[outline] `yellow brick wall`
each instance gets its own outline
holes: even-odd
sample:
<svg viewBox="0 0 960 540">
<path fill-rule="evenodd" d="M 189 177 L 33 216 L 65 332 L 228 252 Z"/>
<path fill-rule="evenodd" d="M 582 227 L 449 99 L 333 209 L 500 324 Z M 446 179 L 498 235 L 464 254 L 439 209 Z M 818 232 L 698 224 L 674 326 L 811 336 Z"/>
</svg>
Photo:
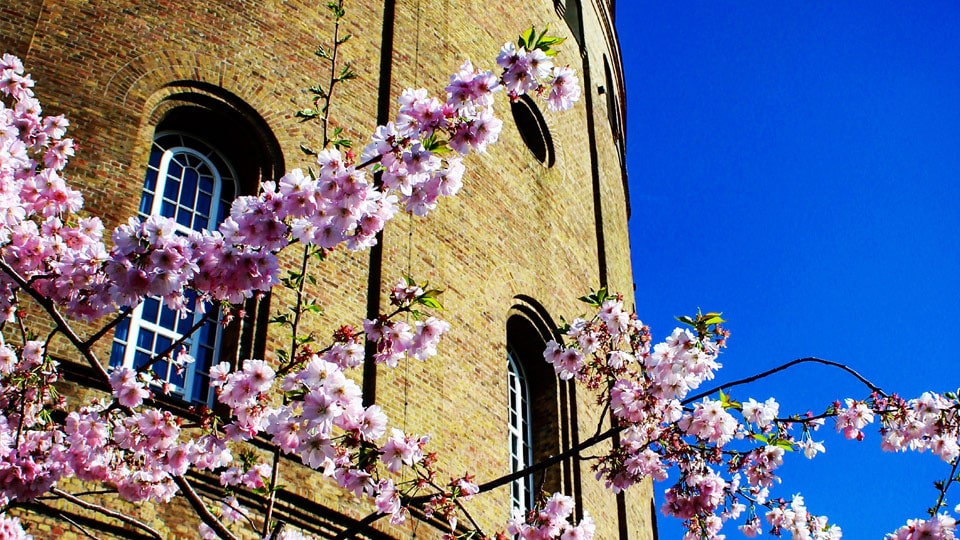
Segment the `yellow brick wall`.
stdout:
<svg viewBox="0 0 960 540">
<path fill-rule="evenodd" d="M 556 321 L 585 311 L 574 299 L 604 282 L 633 301 L 623 166 L 609 118 L 607 93 L 612 91 L 623 107 L 622 83 L 608 88 L 602 62 L 606 55 L 619 82 L 618 54 L 607 0 L 582 0 L 580 14 L 586 57 L 581 58 L 575 37 L 560 14 L 554 1 L 475 2 L 466 0 L 396 0 L 391 104 L 406 87 L 423 86 L 438 94 L 464 58 L 489 69 L 502 43 L 533 23 L 568 37 L 558 61 L 573 65 L 584 85 L 588 65 L 590 85 L 572 113 L 554 114 L 541 107 L 554 144 L 556 163 L 549 168 L 537 161 L 523 143 L 503 94 L 497 108 L 504 124 L 499 143 L 486 154 L 468 158 L 463 191 L 425 219 L 401 216 L 389 225 L 384 234 L 383 291 L 405 272 L 443 289 L 444 316 L 453 326 L 437 358 L 377 371 L 377 400 L 395 425 L 409 432 L 431 434 L 430 449 L 440 455 L 440 468 L 455 476 L 470 471 L 480 483 L 508 473 L 505 360 L 506 320 L 519 295 L 534 299 Z M 286 169 L 306 165 L 299 143 L 318 144 L 318 124 L 297 122 L 293 113 L 310 102 L 303 88 L 326 79 L 325 65 L 311 53 L 318 42 L 329 42 L 333 27 L 321 2 L 267 0 L 262 2 L 228 1 L 131 2 L 126 0 L 22 0 L 16 8 L 0 6 L 0 49 L 20 55 L 38 83 L 35 89 L 48 114 L 67 113 L 80 152 L 67 169 L 69 179 L 83 186 L 87 208 L 103 216 L 109 229 L 135 214 L 155 124 L 165 99 L 197 82 L 239 99 L 258 113 L 279 143 Z M 346 1 L 346 30 L 355 35 L 342 51 L 360 77 L 341 89 L 331 118 L 359 141 L 375 127 L 383 18 L 383 1 Z M 370 254 L 338 251 L 314 271 L 321 286 L 308 292 L 318 298 L 326 314 L 314 327 L 323 337 L 341 323 L 359 324 L 365 310 Z M 359 518 L 370 512 L 314 473 L 287 461 L 280 482 L 333 512 Z M 566 477 L 564 489 L 582 492 L 583 507 L 597 520 L 599 538 L 619 538 L 616 499 L 596 481 L 586 461 L 579 464 L 581 487 Z M 194 538 L 197 522 L 183 504 L 142 511 L 171 538 Z M 509 518 L 509 490 L 505 487 L 472 501 L 469 509 L 489 534 Z M 628 538 L 652 538 L 648 484 L 627 495 Z M 584 389 L 576 389 L 576 416 L 567 419 L 584 440 L 596 431 L 598 410 Z M 39 537 L 79 538 L 78 530 L 60 521 L 43 518 L 34 523 Z M 376 526 L 396 537 L 433 538 L 439 534 L 425 524 L 391 530 L 384 520 Z M 601 275 L 594 192 L 594 181 L 599 185 L 606 275 Z M 270 333 L 266 352 L 286 344 L 283 334 Z M 280 291 L 271 298 L 272 312 L 290 298 Z M 294 264 L 293 252 L 283 262 Z"/>
</svg>

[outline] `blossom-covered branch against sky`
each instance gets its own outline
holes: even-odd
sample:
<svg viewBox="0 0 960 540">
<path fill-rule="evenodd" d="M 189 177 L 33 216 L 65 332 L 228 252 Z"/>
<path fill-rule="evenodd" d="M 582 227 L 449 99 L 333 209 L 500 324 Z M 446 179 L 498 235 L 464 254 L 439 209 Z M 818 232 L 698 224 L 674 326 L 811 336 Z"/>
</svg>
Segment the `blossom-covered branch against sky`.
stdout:
<svg viewBox="0 0 960 540">
<path fill-rule="evenodd" d="M 723 358 L 723 380 L 741 379 L 792 359 L 814 356 L 846 363 L 886 390 L 917 398 L 926 390 L 955 391 L 960 384 L 951 324 L 960 296 L 960 216 L 957 212 L 960 132 L 959 12 L 953 3 L 937 1 L 908 5 L 889 1 L 790 4 L 753 1 L 719 4 L 667 4 L 642 1 L 616 3 L 627 87 L 627 158 L 633 216 L 630 221 L 638 310 L 656 334 L 669 331 L 676 315 L 698 307 L 724 310 L 735 336 Z M 803 496 L 807 507 L 824 511 L 844 528 L 846 538 L 873 540 L 902 525 L 904 514 L 922 517 L 937 497 L 932 481 L 945 479 L 949 472 L 937 455 L 882 452 L 875 432 L 865 431 L 864 445 L 844 444 L 833 429 L 820 431 L 828 452 L 812 461 L 786 459 L 779 476 Z M 757 398 L 776 395 L 784 411 L 797 412 L 849 396 L 860 397 L 860 382 L 824 366 L 811 364 L 770 377 L 749 391 Z M 659 520 L 662 539 L 681 535 L 672 519 Z"/>
</svg>

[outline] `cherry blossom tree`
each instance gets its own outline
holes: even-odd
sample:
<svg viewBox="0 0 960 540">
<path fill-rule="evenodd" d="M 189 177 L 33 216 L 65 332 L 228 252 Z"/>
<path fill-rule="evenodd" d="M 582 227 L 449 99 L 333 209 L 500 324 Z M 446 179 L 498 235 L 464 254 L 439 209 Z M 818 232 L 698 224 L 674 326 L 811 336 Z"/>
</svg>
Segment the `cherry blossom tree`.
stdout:
<svg viewBox="0 0 960 540">
<path fill-rule="evenodd" d="M 802 497 L 776 495 L 777 469 L 790 452 L 813 458 L 825 448 L 815 435 L 829 418 L 847 439 L 864 440 L 867 425 L 879 424 L 881 444 L 886 451 L 933 451 L 950 466 L 928 518 L 910 520 L 889 538 L 954 538 L 955 521 L 945 503 L 946 492 L 958 478 L 958 396 L 927 393 L 913 400 L 886 393 L 843 364 L 806 357 L 748 379 L 700 389 L 715 378 L 728 334 L 718 312 L 679 318 L 683 326 L 655 345 L 649 329 L 624 307 L 624 299 L 603 289 L 582 298 L 593 314 L 571 320 L 543 354 L 562 380 L 573 380 L 592 392 L 614 423 L 570 450 L 509 476 L 478 485 L 469 474 L 442 481 L 426 435 L 406 433 L 392 426 L 378 405 L 364 406 L 360 387 L 346 374 L 363 363 L 365 341 L 375 344 L 375 362 L 389 367 L 433 356 L 450 325 L 436 316 L 439 292 L 404 276 L 390 291 L 391 312 L 338 329 L 328 344 L 311 343 L 303 331 L 304 318 L 317 311 L 303 293 L 310 269 L 334 249 L 361 250 L 370 247 L 387 222 L 404 211 L 422 217 L 460 189 L 466 169 L 464 158 L 496 143 L 501 126 L 492 109 L 495 95 L 537 94 L 555 112 L 571 108 L 581 93 L 575 73 L 554 56 L 563 39 L 530 29 L 498 52 L 496 72 L 476 68 L 468 60 L 450 78 L 443 101 L 422 88 L 403 91 L 396 120 L 377 128 L 358 157 L 339 129 L 328 133 L 328 115 L 335 90 L 354 75 L 336 60 L 342 40 L 336 34 L 329 52 L 330 77 L 302 118 L 321 122 L 323 135 L 312 166 L 263 184 L 259 195 L 239 197 L 217 231 L 178 234 L 169 217 L 133 218 L 111 231 L 107 242 L 102 222 L 83 208 L 83 196 L 63 178 L 75 148 L 64 116 L 44 116 L 23 64 L 10 54 L 0 58 L 0 305 L 4 320 L 0 358 L 0 538 L 30 538 L 10 509 L 44 496 L 60 497 L 123 521 L 147 535 L 162 536 L 136 518 L 81 500 L 58 486 L 70 478 L 111 489 L 125 500 L 167 503 L 181 495 L 201 519 L 201 537 L 237 539 L 245 528 L 264 538 L 301 538 L 273 517 L 281 455 L 293 456 L 377 508 L 363 523 L 383 518 L 400 525 L 413 505 L 450 522 L 449 538 L 486 538 L 464 503 L 491 489 L 616 439 L 592 467 L 614 494 L 648 478 L 677 480 L 665 493 L 662 511 L 684 521 L 690 538 L 718 538 L 725 523 L 733 520 L 747 536 L 790 533 L 793 538 L 839 539 L 840 528 L 808 510 Z M 272 323 L 289 334 L 289 347 L 267 359 L 246 359 L 235 369 L 224 361 L 210 370 L 219 410 L 197 410 L 200 421 L 189 426 L 150 399 L 169 390 L 151 371 L 162 360 L 181 370 L 194 360 L 181 348 L 188 335 L 141 366 L 111 368 L 96 355 L 96 345 L 148 297 L 160 298 L 170 308 L 186 314 L 190 300 L 231 313 L 242 301 L 279 287 L 293 291 L 294 305 Z M 794 365 L 813 362 L 830 365 L 861 379 L 870 395 L 836 402 L 817 413 L 783 414 L 776 400 L 733 399 L 741 386 Z M 572 499 L 561 494 L 542 495 L 536 507 L 505 524 L 498 538 L 590 539 L 595 529 L 588 513 L 576 523 Z M 64 340 L 110 392 L 91 403 L 72 403 L 59 394 L 60 368 L 50 348 L 55 339 Z M 217 506 L 202 499 L 186 476 L 190 469 L 216 475 L 227 490 Z M 258 515 L 229 494 L 233 488 L 265 493 L 267 503 Z M 243 442 L 265 440 L 273 451 L 270 459 L 242 453 Z M 299 250 L 300 269 L 285 272 L 277 257 L 285 250 Z M 80 334 L 76 321 L 102 328 L 88 336 Z M 344 13 L 341 4 L 332 4 L 337 33 Z M 29 327 L 37 311 L 47 326 Z"/>
</svg>

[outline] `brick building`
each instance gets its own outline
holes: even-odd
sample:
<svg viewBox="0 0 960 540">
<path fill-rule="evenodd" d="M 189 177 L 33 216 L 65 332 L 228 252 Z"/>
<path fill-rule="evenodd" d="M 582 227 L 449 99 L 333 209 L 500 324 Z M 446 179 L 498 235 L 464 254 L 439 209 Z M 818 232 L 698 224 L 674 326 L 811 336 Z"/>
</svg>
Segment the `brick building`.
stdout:
<svg viewBox="0 0 960 540">
<path fill-rule="evenodd" d="M 553 115 L 529 99 L 511 105 L 501 95 L 497 113 L 505 121 L 499 143 L 486 154 L 468 158 L 464 190 L 425 219 L 402 216 L 388 225 L 378 249 L 357 253 L 338 251 L 314 271 L 318 286 L 310 291 L 325 308 L 318 333 L 343 323 L 357 323 L 368 310 L 387 304 L 380 294 L 405 273 L 444 289 L 445 318 L 453 326 L 437 358 L 392 369 L 369 367 L 360 374 L 367 398 L 382 406 L 393 424 L 411 433 L 429 433 L 442 469 L 453 475 L 472 472 L 481 483 L 568 448 L 596 432 L 599 413 L 587 393 L 557 379 L 540 355 L 546 340 L 554 336 L 560 317 L 583 313 L 575 298 L 601 284 L 632 297 L 624 145 L 624 90 L 618 42 L 613 27 L 613 0 L 519 0 L 512 2 L 475 2 L 463 0 L 348 0 L 346 30 L 354 36 L 341 51 L 359 75 L 336 97 L 331 120 L 359 142 L 396 112 L 396 97 L 407 87 L 424 87 L 438 94 L 464 58 L 489 68 L 502 43 L 532 24 L 568 38 L 558 60 L 576 68 L 585 94 L 571 113 Z M 176 164 L 197 172 L 196 199 L 175 201 L 197 220 L 215 221 L 221 200 L 256 192 L 258 184 L 308 162 L 298 146 L 318 140 L 317 124 L 297 122 L 293 112 L 310 104 L 305 89 L 321 80 L 326 66 L 311 52 L 333 34 L 329 13 L 321 6 L 297 0 L 231 1 L 23 0 L 0 8 L 0 51 L 19 55 L 37 82 L 35 89 L 48 114 L 66 113 L 80 150 L 67 169 L 68 180 L 83 187 L 87 207 L 112 227 L 139 213 L 163 212 L 164 177 Z M 488 533 L 508 518 L 512 507 L 526 507 L 538 489 L 568 493 L 597 520 L 598 538 L 652 538 L 654 517 L 648 485 L 616 498 L 595 480 L 588 461 L 567 461 L 527 480 L 514 482 L 472 501 L 470 510 Z M 309 533 L 325 538 L 355 526 L 371 509 L 292 460 L 283 468 L 277 517 Z M 192 342 L 197 355 L 221 359 L 268 358 L 279 339 L 264 323 L 287 300 L 281 291 L 247 307 L 247 318 L 219 332 L 212 326 Z M 114 363 L 129 362 L 148 336 L 155 351 L 178 334 L 176 326 L 157 305 L 143 305 L 103 348 Z M 36 536 L 83 537 L 79 530 L 58 517 L 58 512 L 106 537 L 141 538 L 117 521 L 65 502 L 60 507 L 38 507 L 26 518 Z M 171 538 L 195 538 L 198 523 L 185 505 L 144 506 L 131 511 Z M 382 522 L 360 529 L 360 538 L 438 538 L 433 522 L 415 519 L 399 529 Z M 194 371 L 175 381 L 183 403 L 209 400 L 203 361 Z M 219 487 L 197 478 L 198 487 L 214 495 Z M 71 369 L 67 357 L 67 372 L 82 384 L 83 369 Z M 245 503 L 256 510 L 258 496 L 246 493 Z M 108 494 L 95 500 L 116 507 Z"/>
</svg>

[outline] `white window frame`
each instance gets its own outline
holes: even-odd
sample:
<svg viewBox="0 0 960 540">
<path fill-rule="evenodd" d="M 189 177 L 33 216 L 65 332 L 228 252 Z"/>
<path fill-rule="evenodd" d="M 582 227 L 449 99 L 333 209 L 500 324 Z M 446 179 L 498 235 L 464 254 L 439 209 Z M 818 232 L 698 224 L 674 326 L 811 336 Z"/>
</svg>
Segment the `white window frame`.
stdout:
<svg viewBox="0 0 960 540">
<path fill-rule="evenodd" d="M 507 349 L 508 423 L 508 447 L 510 455 L 511 475 L 526 468 L 532 464 L 532 437 L 528 382 L 516 351 L 508 345 Z M 524 514 L 533 507 L 533 479 L 531 474 L 512 481 L 510 490 L 511 512 Z"/>
<path fill-rule="evenodd" d="M 225 216 L 220 216 L 221 208 L 228 208 L 231 201 L 221 200 L 223 182 L 231 182 L 234 194 L 238 193 L 237 181 L 228 161 L 206 143 L 187 134 L 176 132 L 160 132 L 155 135 L 151 155 L 157 151 L 163 152 L 157 165 L 149 164 L 147 174 L 155 177 L 153 191 L 149 190 L 145 179 L 141 197 L 141 207 L 145 196 L 153 196 L 150 208 L 140 208 L 140 218 L 160 214 L 164 200 L 174 205 L 175 232 L 185 235 L 196 230 L 214 230 Z M 177 157 L 180 165 L 179 156 L 189 156 L 200 162 L 200 167 L 208 167 L 212 181 L 209 210 L 200 209 L 207 212 L 207 223 L 205 227 L 195 229 L 175 221 L 179 211 L 191 211 L 191 226 L 194 222 L 200 191 L 200 181 L 198 177 L 192 205 L 182 205 L 184 181 L 183 170 L 179 179 L 180 185 L 176 200 L 165 198 L 165 191 L 169 177 L 170 164 Z M 173 343 L 182 338 L 183 334 L 162 324 L 144 319 L 143 314 L 145 301 L 141 303 L 131 311 L 125 339 L 114 339 L 115 343 L 124 347 L 122 365 L 133 368 L 137 350 L 148 353 L 151 357 L 161 350 L 156 348 L 156 339 L 163 337 Z M 168 359 L 166 374 L 156 373 L 159 383 L 169 383 L 173 386 L 170 393 L 193 403 L 194 384 L 196 380 L 197 368 L 195 362 L 184 367 L 182 386 L 169 382 L 174 371 Z M 188 353 L 197 359 L 203 346 L 211 349 L 211 367 L 219 356 L 222 341 L 219 309 L 212 306 L 207 307 L 219 310 L 214 318 L 214 330 L 211 343 L 199 340 L 201 329 L 185 342 Z M 153 350 L 140 349 L 137 343 L 141 330 L 154 333 Z M 195 309 L 192 314 L 192 321 L 174 321 L 175 326 L 191 328 L 205 316 Z M 160 145 L 160 140 L 170 140 L 173 136 L 179 137 L 180 144 L 166 148 Z M 222 172 L 210 157 L 215 155 L 228 170 Z M 203 404 L 212 406 L 213 396 L 211 391 Z M 162 300 L 156 299 L 160 304 L 158 310 L 165 309 Z"/>
</svg>

